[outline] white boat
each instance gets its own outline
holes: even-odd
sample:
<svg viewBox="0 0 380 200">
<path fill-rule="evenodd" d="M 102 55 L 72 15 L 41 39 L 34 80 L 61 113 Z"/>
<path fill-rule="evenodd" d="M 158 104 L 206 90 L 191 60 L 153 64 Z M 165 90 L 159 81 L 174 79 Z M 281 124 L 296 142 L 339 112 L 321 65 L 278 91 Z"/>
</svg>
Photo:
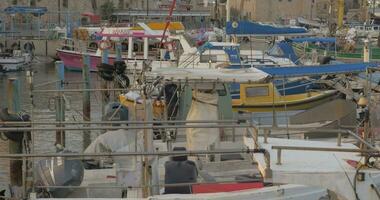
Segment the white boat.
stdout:
<svg viewBox="0 0 380 200">
<path fill-rule="evenodd" d="M 0 72 L 4 72 L 19 71 L 24 69 L 24 67 L 31 63 L 32 59 L 32 55 L 29 53 L 24 53 L 19 50 L 13 50 L 13 52 L 11 53 L 0 53 Z"/>
</svg>

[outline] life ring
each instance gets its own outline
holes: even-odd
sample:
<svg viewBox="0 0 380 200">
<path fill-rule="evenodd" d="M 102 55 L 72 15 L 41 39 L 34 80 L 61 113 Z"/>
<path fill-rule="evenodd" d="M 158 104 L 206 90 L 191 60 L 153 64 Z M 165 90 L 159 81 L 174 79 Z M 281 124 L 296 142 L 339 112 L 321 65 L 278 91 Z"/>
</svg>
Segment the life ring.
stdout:
<svg viewBox="0 0 380 200">
<path fill-rule="evenodd" d="M 112 48 L 112 44 L 110 40 L 103 40 L 99 42 L 98 46 L 100 50 L 102 50 L 111 49 Z"/>
<path fill-rule="evenodd" d="M 94 42 L 91 42 L 89 45 L 90 48 L 94 49 L 98 49 L 98 45 L 99 47 L 98 43 Z"/>
<path fill-rule="evenodd" d="M 33 52 L 35 49 L 35 47 L 33 43 L 28 42 L 24 44 L 23 49 L 27 52 Z"/>
</svg>

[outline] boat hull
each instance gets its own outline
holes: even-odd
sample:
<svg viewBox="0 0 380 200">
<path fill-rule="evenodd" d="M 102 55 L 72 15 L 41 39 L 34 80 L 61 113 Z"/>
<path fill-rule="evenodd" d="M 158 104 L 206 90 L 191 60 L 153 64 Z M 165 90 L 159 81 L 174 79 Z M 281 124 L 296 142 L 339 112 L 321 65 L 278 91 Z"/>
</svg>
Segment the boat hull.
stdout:
<svg viewBox="0 0 380 200">
<path fill-rule="evenodd" d="M 83 56 L 87 54 L 90 58 L 90 71 L 97 71 L 97 65 L 102 63 L 102 57 L 98 56 L 93 53 L 82 53 L 74 51 L 62 50 L 57 50 L 58 57 L 60 58 L 64 65 L 66 69 L 74 71 L 81 71 L 83 67 Z M 114 55 L 110 55 L 108 59 L 108 64 L 113 64 L 116 59 Z"/>
</svg>

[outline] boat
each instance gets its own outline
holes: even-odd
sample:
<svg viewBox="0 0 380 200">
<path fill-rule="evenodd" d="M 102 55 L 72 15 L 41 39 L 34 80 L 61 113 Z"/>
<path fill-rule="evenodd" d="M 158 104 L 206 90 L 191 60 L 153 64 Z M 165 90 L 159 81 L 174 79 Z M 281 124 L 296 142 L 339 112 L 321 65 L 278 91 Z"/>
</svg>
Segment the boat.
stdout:
<svg viewBox="0 0 380 200">
<path fill-rule="evenodd" d="M 336 38 L 297 38 L 290 41 L 297 52 L 307 53 L 311 53 L 315 51 L 318 54 L 329 56 L 341 60 L 347 59 L 354 60 L 363 60 L 363 47 L 356 47 L 351 50 L 351 52 L 346 52 L 341 49 L 337 47 L 337 42 Z M 370 60 L 380 60 L 380 48 L 376 47 L 370 47 Z M 304 45 L 298 45 L 302 43 Z"/>
<path fill-rule="evenodd" d="M 30 64 L 32 60 L 32 56 L 31 53 L 24 53 L 19 50 L 14 50 L 9 52 L 0 53 L 0 72 L 4 72 L 3 73 L 7 72 L 18 71 L 23 70 L 26 66 Z"/>
<path fill-rule="evenodd" d="M 62 47 L 57 50 L 57 55 L 62 61 L 67 69 L 80 72 L 83 65 L 83 56 L 86 55 L 90 57 L 90 71 L 98 71 L 96 66 L 102 63 L 102 56 L 105 49 L 100 45 L 106 44 L 107 52 L 107 63 L 112 64 L 118 59 L 117 51 L 120 51 L 120 60 L 124 60 L 130 63 L 141 62 L 148 59 L 155 61 L 160 60 L 176 60 L 175 56 L 172 53 L 165 58 L 166 55 L 161 55 L 159 51 L 160 41 L 163 36 L 163 31 L 165 27 L 165 23 L 138 23 L 138 26 L 134 27 L 115 27 L 111 28 L 89 27 L 77 29 L 76 39 L 67 39 L 63 40 Z M 182 23 L 176 22 L 172 22 L 168 28 L 167 37 L 169 31 L 176 31 L 180 32 L 184 30 Z M 174 47 L 173 43 L 165 43 L 166 50 L 171 52 Z M 81 40 L 86 44 L 85 50 L 81 49 L 79 44 Z M 118 43 L 121 47 L 116 47 Z M 127 55 L 122 55 L 127 52 Z M 147 43 L 145 47 L 145 42 Z"/>
</svg>

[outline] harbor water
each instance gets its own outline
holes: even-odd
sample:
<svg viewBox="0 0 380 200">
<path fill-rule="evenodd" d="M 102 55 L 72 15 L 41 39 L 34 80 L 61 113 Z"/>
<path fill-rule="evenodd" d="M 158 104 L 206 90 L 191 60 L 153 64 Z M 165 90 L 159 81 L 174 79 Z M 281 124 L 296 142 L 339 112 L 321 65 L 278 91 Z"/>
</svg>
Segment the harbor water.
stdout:
<svg viewBox="0 0 380 200">
<path fill-rule="evenodd" d="M 33 122 L 52 122 L 56 121 L 54 106 L 54 96 L 57 94 L 53 92 L 45 93 L 32 93 L 26 77 L 26 71 L 0 74 L 0 103 L 1 109 L 7 108 L 8 101 L 7 92 L 7 83 L 9 78 L 15 78 L 20 81 L 21 97 L 20 101 L 22 111 L 32 116 Z M 56 84 L 54 83 L 57 79 L 54 62 L 45 62 L 35 59 L 30 69 L 34 72 L 33 82 L 36 90 L 41 90 L 56 89 Z M 52 153 L 56 152 L 56 131 L 36 131 L 32 133 L 33 141 L 31 150 L 36 153 Z M 64 95 L 67 100 L 66 107 L 66 121 L 83 121 L 82 112 L 82 93 L 68 93 Z M 65 148 L 70 151 L 79 152 L 83 152 L 83 134 L 79 131 L 66 131 L 66 139 Z M 70 83 L 64 86 L 68 89 L 79 89 L 83 87 L 81 72 L 75 72 L 65 71 L 65 82 Z M 95 121 L 100 121 L 101 117 L 101 102 L 100 93 L 91 93 L 91 119 Z M 0 188 L 7 188 L 9 181 L 9 160 L 0 160 Z M 99 88 L 99 80 L 96 73 L 91 73 L 91 88 Z M 8 141 L 1 137 L 0 144 L 1 146 L 0 151 L 8 154 Z M 95 138 L 101 132 L 91 131 L 91 139 Z"/>
</svg>

